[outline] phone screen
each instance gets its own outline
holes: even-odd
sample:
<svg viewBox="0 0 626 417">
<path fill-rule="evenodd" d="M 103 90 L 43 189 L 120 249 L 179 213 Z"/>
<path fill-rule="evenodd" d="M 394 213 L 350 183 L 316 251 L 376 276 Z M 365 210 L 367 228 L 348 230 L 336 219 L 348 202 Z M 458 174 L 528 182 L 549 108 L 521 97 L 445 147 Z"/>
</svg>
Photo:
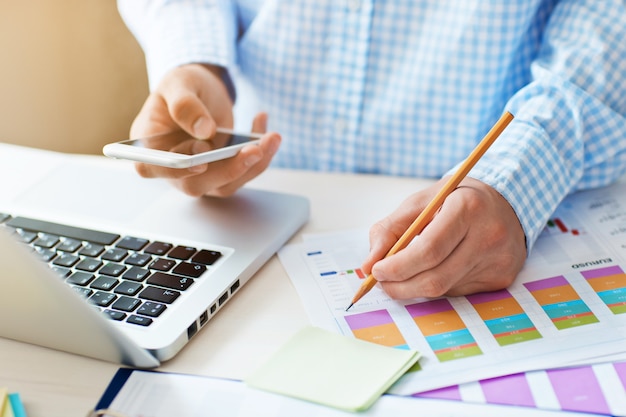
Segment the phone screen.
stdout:
<svg viewBox="0 0 626 417">
<path fill-rule="evenodd" d="M 179 131 L 145 138 L 124 141 L 122 144 L 137 148 L 152 149 L 171 152 L 181 154 L 190 154 L 180 149 L 190 149 L 192 146 L 178 146 L 185 141 L 195 141 L 199 140 L 192 137 L 184 132 Z M 222 131 L 218 130 L 215 136 L 203 141 L 210 145 L 211 150 L 215 150 L 227 147 L 242 145 L 254 141 L 258 140 L 258 137 Z"/>
</svg>

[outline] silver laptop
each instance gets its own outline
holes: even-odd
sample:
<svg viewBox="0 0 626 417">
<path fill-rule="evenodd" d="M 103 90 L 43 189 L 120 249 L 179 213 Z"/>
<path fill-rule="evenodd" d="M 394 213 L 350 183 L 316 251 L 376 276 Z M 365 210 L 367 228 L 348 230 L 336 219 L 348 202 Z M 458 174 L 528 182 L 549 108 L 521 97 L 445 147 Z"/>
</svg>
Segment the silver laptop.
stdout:
<svg viewBox="0 0 626 417">
<path fill-rule="evenodd" d="M 0 336 L 82 355 L 143 368 L 155 367 L 174 356 L 240 289 L 254 274 L 308 219 L 310 205 L 304 197 L 246 188 L 227 199 L 193 198 L 186 196 L 164 181 L 143 179 L 136 175 L 131 163 L 98 157 L 68 155 L 0 144 Z"/>
</svg>

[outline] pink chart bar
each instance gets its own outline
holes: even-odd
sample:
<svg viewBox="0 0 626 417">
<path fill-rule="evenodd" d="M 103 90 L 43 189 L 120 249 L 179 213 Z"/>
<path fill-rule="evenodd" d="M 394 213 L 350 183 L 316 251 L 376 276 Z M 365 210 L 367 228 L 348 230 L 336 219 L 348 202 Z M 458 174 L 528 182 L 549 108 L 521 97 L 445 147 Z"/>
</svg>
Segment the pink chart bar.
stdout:
<svg viewBox="0 0 626 417">
<path fill-rule="evenodd" d="M 349 315 L 344 317 L 350 329 L 355 330 L 381 325 L 393 323 L 393 320 L 387 310 L 378 310 L 374 311 Z"/>
</svg>

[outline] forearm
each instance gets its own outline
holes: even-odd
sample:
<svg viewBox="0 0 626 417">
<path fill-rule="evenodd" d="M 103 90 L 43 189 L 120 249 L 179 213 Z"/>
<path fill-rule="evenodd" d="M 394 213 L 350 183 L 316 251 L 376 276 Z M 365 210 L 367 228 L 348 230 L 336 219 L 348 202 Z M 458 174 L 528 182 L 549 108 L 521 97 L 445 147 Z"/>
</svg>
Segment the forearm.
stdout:
<svg viewBox="0 0 626 417">
<path fill-rule="evenodd" d="M 626 101 L 626 76 L 624 56 L 626 56 L 626 12 L 622 2 L 562 1 L 556 9 L 544 36 L 545 43 L 532 68 L 532 82 L 512 97 L 506 108 L 517 117 L 474 170 L 471 175 L 494 187 L 510 202 L 523 226 L 529 250 L 551 214 L 566 194 L 576 190 L 608 184 L 624 173 L 626 168 Z"/>
<path fill-rule="evenodd" d="M 118 9 L 127 26 L 139 42 L 146 56 L 146 61 L 151 91 L 155 88 L 166 73 L 178 66 L 191 63 L 211 64 L 226 69 L 222 76 L 233 97 L 234 93 L 228 74 L 228 69 L 233 67 L 235 62 L 236 20 L 234 8 L 230 2 L 200 1 L 124 0 L 118 0 Z"/>
</svg>

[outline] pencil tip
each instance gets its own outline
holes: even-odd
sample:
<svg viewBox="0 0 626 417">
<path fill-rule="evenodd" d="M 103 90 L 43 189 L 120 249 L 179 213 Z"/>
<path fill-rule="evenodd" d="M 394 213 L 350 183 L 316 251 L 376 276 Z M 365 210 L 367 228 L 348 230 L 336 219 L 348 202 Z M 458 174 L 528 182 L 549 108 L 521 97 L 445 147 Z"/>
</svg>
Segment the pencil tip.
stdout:
<svg viewBox="0 0 626 417">
<path fill-rule="evenodd" d="M 351 303 L 346 309 L 345 311 L 347 312 L 354 304 L 355 303 Z"/>
</svg>

